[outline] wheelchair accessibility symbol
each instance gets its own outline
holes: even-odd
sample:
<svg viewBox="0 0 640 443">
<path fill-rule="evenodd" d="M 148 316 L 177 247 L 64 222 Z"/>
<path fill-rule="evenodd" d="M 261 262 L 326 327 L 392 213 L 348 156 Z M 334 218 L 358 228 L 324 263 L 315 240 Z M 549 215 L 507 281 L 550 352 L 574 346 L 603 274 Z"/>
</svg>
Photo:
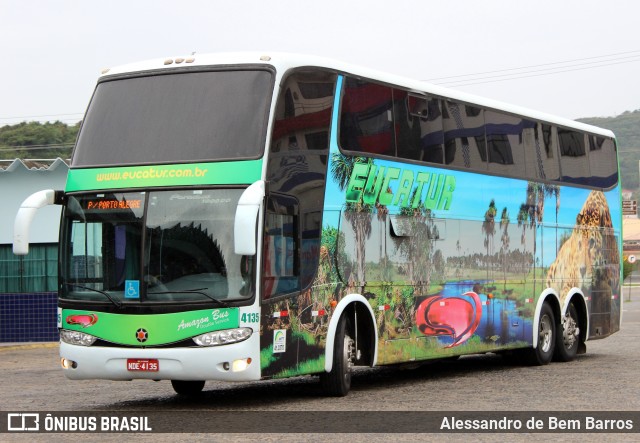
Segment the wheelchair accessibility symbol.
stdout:
<svg viewBox="0 0 640 443">
<path fill-rule="evenodd" d="M 140 293 L 139 289 L 140 284 L 138 280 L 125 280 L 125 286 L 124 297 L 128 299 L 139 298 L 140 298 Z"/>
</svg>

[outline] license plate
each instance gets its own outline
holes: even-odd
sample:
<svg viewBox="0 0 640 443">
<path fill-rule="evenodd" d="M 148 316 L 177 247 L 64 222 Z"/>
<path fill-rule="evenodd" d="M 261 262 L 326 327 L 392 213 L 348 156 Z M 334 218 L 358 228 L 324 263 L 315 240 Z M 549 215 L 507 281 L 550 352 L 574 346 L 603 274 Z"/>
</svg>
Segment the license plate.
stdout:
<svg viewBox="0 0 640 443">
<path fill-rule="evenodd" d="M 134 372 L 155 372 L 159 371 L 159 363 L 158 359 L 127 359 L 127 370 Z"/>
</svg>

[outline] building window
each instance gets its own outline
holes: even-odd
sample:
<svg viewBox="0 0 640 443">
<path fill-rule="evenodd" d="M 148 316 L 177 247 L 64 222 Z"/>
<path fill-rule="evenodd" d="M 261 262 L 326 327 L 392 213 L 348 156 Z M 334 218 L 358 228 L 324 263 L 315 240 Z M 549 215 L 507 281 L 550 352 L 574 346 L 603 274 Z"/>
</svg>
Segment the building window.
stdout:
<svg viewBox="0 0 640 443">
<path fill-rule="evenodd" d="M 22 293 L 57 292 L 58 258 L 58 244 L 32 244 L 28 256 L 18 256 L 13 254 L 11 245 L 0 245 L 0 293 Z"/>
</svg>

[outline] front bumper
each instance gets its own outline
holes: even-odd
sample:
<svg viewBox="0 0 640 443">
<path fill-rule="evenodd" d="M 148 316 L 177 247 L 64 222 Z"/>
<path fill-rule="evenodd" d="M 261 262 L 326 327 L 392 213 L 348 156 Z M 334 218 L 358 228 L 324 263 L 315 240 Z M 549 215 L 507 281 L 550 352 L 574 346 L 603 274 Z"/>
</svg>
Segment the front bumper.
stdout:
<svg viewBox="0 0 640 443">
<path fill-rule="evenodd" d="M 69 367 L 63 369 L 67 379 L 97 379 L 120 380 L 145 379 L 162 380 L 210 380 L 233 381 L 251 381 L 260 379 L 260 366 L 259 335 L 255 334 L 243 342 L 220 346 L 183 348 L 128 348 L 72 345 L 62 342 L 60 346 L 60 357 L 75 362 L 75 368 Z M 127 366 L 127 359 L 158 359 L 159 370 L 154 372 L 128 371 Z M 233 363 L 234 361 L 251 359 L 249 364 L 243 369 Z"/>
</svg>

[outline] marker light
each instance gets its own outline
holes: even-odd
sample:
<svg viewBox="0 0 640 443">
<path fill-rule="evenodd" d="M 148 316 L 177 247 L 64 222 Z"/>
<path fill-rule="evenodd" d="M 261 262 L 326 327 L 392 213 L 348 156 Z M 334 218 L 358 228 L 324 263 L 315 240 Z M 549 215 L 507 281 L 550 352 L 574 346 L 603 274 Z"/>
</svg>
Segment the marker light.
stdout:
<svg viewBox="0 0 640 443">
<path fill-rule="evenodd" d="M 240 342 L 249 338 L 253 332 L 251 328 L 239 328 L 235 329 L 231 329 L 206 333 L 195 337 L 193 337 L 194 342 L 200 346 L 216 346 Z"/>
<path fill-rule="evenodd" d="M 248 359 L 242 359 L 234 360 L 232 364 L 232 371 L 235 372 L 240 372 L 246 370 L 249 365 L 251 362 L 251 358 L 246 358 Z"/>
<path fill-rule="evenodd" d="M 73 369 L 77 368 L 77 364 L 76 362 L 65 358 L 61 358 L 61 364 L 62 368 L 67 369 Z"/>
<path fill-rule="evenodd" d="M 60 337 L 63 342 L 74 345 L 83 346 L 91 346 L 97 339 L 97 337 L 77 331 L 62 329 L 60 331 Z"/>
</svg>

